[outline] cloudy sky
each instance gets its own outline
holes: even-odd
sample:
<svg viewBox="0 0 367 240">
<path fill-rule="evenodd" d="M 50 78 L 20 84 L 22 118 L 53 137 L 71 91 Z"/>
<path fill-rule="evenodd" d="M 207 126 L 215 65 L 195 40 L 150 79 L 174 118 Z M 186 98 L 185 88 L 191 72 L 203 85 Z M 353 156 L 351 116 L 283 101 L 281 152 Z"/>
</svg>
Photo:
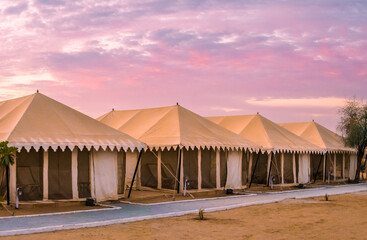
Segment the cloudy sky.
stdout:
<svg viewBox="0 0 367 240">
<path fill-rule="evenodd" d="M 131 109 L 172 105 L 178 102 L 183 106 L 204 116 L 250 114 L 258 112 L 276 122 L 305 121 L 315 120 L 334 130 L 338 119 L 337 108 L 344 104 L 344 99 L 354 97 L 367 99 L 367 2 L 354 0 L 264 1 L 218 0 L 157 0 L 141 1 L 127 0 L 123 1 L 71 0 L 0 0 L 0 100 L 16 97 L 33 93 L 37 90 L 95 118 L 111 109 Z"/>
</svg>

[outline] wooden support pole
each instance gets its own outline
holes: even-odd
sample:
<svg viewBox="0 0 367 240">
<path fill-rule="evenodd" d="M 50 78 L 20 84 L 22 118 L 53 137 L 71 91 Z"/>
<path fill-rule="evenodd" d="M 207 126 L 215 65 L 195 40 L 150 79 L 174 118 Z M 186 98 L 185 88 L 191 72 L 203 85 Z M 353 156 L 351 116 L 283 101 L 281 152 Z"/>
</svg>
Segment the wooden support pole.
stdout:
<svg viewBox="0 0 367 240">
<path fill-rule="evenodd" d="M 179 180 L 181 184 L 182 183 L 181 185 L 180 183 L 180 191 L 183 192 L 184 184 L 185 184 L 184 179 L 184 168 L 183 164 L 185 159 L 184 158 L 184 152 L 182 148 L 180 155 L 181 154 L 180 172 L 180 176 Z"/>
<path fill-rule="evenodd" d="M 282 177 L 282 184 L 284 184 L 284 152 L 282 152 L 282 154 L 280 158 L 281 164 L 280 162 L 281 167 L 280 165 L 281 168 L 280 173 L 281 171 Z"/>
<path fill-rule="evenodd" d="M 345 153 L 343 153 L 342 158 L 343 156 L 342 169 L 342 178 L 345 179 Z"/>
<path fill-rule="evenodd" d="M 297 183 L 297 179 L 296 164 L 296 153 L 294 152 L 292 156 L 292 160 L 293 172 L 294 183 L 296 184 Z"/>
<path fill-rule="evenodd" d="M 201 190 L 202 188 L 202 177 L 201 162 L 201 150 L 199 146 L 198 153 L 198 190 Z"/>
<path fill-rule="evenodd" d="M 220 189 L 221 185 L 220 186 L 221 181 L 220 170 L 220 153 L 219 149 L 216 149 L 216 188 L 219 189 Z"/>
<path fill-rule="evenodd" d="M 48 200 L 48 168 L 49 170 L 48 152 L 46 148 L 43 153 L 43 200 Z"/>
<path fill-rule="evenodd" d="M 72 196 L 73 200 L 77 200 L 79 198 L 78 187 L 78 149 L 79 148 L 75 147 L 72 152 L 71 170 L 72 180 Z"/>
<path fill-rule="evenodd" d="M 327 158 L 326 160 L 327 156 L 327 153 L 326 153 L 323 158 L 323 182 L 325 182 L 326 176 L 325 172 L 326 174 L 326 162 Z"/>
</svg>

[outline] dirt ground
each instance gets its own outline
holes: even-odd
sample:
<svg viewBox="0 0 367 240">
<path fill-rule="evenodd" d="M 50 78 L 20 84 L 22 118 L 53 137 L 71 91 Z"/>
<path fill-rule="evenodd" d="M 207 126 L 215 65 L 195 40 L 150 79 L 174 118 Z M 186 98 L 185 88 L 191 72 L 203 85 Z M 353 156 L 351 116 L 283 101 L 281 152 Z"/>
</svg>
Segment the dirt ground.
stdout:
<svg viewBox="0 0 367 240">
<path fill-rule="evenodd" d="M 33 207 L 26 207 L 20 206 L 20 208 L 16 210 L 13 206 L 7 207 L 7 209 L 14 213 L 14 216 L 24 215 L 39 214 L 49 213 L 60 212 L 64 212 L 82 210 L 86 210 L 99 209 L 104 207 L 94 206 L 77 205 L 68 205 L 56 204 L 54 205 L 41 206 Z M 11 214 L 0 206 L 0 217 L 6 217 L 11 216 Z"/>
<path fill-rule="evenodd" d="M 244 207 L 230 210 L 203 214 L 206 220 L 198 220 L 198 216 L 194 214 L 177 217 L 151 220 L 93 228 L 59 231 L 47 233 L 7 237 L 3 239 L 47 240 L 52 239 L 86 239 L 90 240 L 111 239 L 230 239 L 347 239 L 367 239 L 367 191 L 362 193 L 350 194 L 329 197 L 329 201 L 325 201 L 325 197 L 313 198 L 301 200 L 291 199 L 277 203 Z"/>
</svg>

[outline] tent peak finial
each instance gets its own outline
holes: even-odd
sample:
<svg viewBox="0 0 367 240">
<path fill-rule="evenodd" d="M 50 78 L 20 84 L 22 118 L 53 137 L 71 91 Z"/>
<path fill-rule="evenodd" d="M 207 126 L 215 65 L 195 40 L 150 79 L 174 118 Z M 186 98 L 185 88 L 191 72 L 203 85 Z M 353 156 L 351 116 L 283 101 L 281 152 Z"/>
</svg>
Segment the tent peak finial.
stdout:
<svg viewBox="0 0 367 240">
<path fill-rule="evenodd" d="M 177 103 L 176 101 L 176 105 L 179 105 L 178 101 Z"/>
<path fill-rule="evenodd" d="M 112 111 L 114 111 L 114 108 L 112 108 Z"/>
<path fill-rule="evenodd" d="M 36 93 L 39 93 L 39 90 L 37 88 Z"/>
<path fill-rule="evenodd" d="M 259 112 L 256 113 L 259 114 Z"/>
<path fill-rule="evenodd" d="M 312 119 L 312 122 L 314 122 L 314 119 Z"/>
</svg>

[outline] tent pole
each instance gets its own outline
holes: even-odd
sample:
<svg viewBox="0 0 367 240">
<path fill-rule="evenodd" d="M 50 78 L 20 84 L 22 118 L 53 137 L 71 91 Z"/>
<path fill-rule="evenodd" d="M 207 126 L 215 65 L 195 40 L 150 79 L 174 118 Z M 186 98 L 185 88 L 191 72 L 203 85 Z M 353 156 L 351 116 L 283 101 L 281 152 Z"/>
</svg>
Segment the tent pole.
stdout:
<svg viewBox="0 0 367 240">
<path fill-rule="evenodd" d="M 325 180 L 326 182 L 327 176 L 327 170 L 328 156 L 328 152 L 326 152 L 325 155 L 325 173 L 324 171 Z"/>
<path fill-rule="evenodd" d="M 249 188 L 251 188 L 252 183 L 254 175 L 257 165 L 260 155 L 261 151 L 260 149 L 255 163 L 254 168 L 252 172 L 250 181 Z"/>
<path fill-rule="evenodd" d="M 270 162 L 269 172 L 267 180 L 267 186 L 269 186 L 270 177 L 271 173 L 272 164 L 274 155 L 272 151 L 271 155 L 271 159 Z"/>
<path fill-rule="evenodd" d="M 180 182 L 179 179 L 180 181 L 181 166 L 181 150 L 179 147 L 179 158 L 178 165 L 179 163 L 178 168 L 178 173 L 177 173 L 178 175 L 177 180 L 178 178 L 177 185 L 177 193 L 179 193 L 180 186 Z"/>
<path fill-rule="evenodd" d="M 323 157 L 323 153 L 322 153 L 318 166 L 317 170 L 314 176 L 314 184 L 316 181 L 319 169 L 320 168 Z"/>
<path fill-rule="evenodd" d="M 130 197 L 134 182 L 137 172 L 138 168 L 141 158 L 143 151 L 143 149 L 142 149 L 139 154 L 139 155 L 136 167 L 134 173 L 133 177 L 129 191 L 128 195 L 128 199 Z"/>
</svg>

